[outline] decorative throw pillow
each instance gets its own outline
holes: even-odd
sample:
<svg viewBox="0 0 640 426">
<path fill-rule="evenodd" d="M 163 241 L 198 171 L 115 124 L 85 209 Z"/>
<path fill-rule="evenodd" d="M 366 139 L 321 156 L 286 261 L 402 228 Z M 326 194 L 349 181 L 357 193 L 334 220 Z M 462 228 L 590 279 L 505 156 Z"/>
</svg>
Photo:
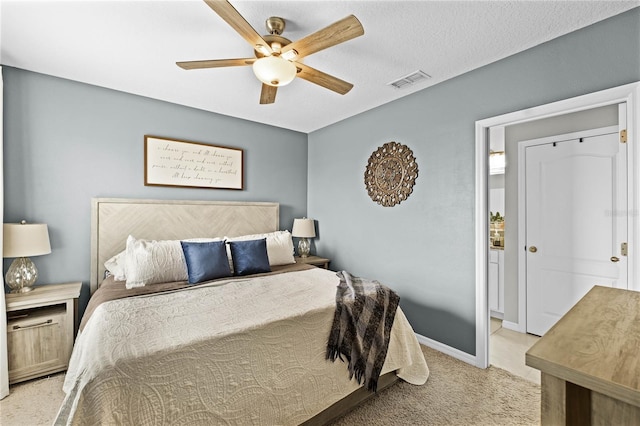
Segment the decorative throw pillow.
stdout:
<svg viewBox="0 0 640 426">
<path fill-rule="evenodd" d="M 187 281 L 188 277 L 186 265 L 181 245 L 179 240 L 164 240 L 160 241 L 150 240 L 139 240 L 130 235 L 127 240 L 126 253 L 126 288 L 140 287 L 150 284 L 166 282 Z"/>
<path fill-rule="evenodd" d="M 194 284 L 219 278 L 231 276 L 231 271 L 229 266 L 227 254 L 224 241 L 208 242 L 194 242 L 180 241 L 186 262 L 188 274 L 188 280 L 190 284 Z"/>
<path fill-rule="evenodd" d="M 116 281 L 126 281 L 126 250 L 124 250 L 107 260 L 104 264 L 106 270 L 113 276 Z"/>
<path fill-rule="evenodd" d="M 272 271 L 269 264 L 269 259 L 267 253 L 266 238 L 257 240 L 239 241 L 232 241 L 228 242 L 232 257 L 234 271 L 234 275 L 247 275 Z"/>
<path fill-rule="evenodd" d="M 287 230 L 282 231 L 277 231 L 269 233 L 248 235 L 229 238 L 227 238 L 227 241 L 241 241 L 254 240 L 266 238 L 267 252 L 269 260 L 269 264 L 272 266 L 291 264 L 295 263 L 294 254 L 294 247 L 291 233 Z"/>
</svg>

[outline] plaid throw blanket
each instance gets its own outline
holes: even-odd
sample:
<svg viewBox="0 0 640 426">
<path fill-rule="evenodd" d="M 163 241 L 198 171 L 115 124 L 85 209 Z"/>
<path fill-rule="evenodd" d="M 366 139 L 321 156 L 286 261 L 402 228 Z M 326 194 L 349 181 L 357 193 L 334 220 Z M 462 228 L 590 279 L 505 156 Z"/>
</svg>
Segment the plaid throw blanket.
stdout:
<svg viewBox="0 0 640 426">
<path fill-rule="evenodd" d="M 370 391 L 376 392 L 377 384 L 387 353 L 391 329 L 400 297 L 392 290 L 378 282 L 355 277 L 344 270 L 336 274 L 340 279 L 336 294 L 336 307 L 333 323 L 328 341 L 326 358 L 335 361 L 338 357 L 343 361 L 347 360 L 350 379 L 355 377 L 359 384 L 364 381 L 364 386 Z"/>
</svg>

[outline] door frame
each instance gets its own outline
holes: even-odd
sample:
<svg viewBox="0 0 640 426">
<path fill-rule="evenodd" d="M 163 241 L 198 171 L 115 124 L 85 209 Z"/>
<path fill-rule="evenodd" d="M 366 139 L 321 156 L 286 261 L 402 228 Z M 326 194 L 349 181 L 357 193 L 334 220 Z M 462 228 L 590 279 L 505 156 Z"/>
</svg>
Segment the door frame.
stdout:
<svg viewBox="0 0 640 426">
<path fill-rule="evenodd" d="M 640 81 L 625 85 L 552 103 L 480 120 L 475 122 L 475 167 L 476 171 L 475 186 L 475 223 L 476 235 L 475 239 L 476 333 L 476 345 L 475 366 L 486 369 L 489 365 L 489 328 L 488 283 L 489 222 L 488 213 L 488 178 L 489 132 L 491 127 L 508 126 L 615 104 L 626 103 L 626 115 L 620 119 L 626 120 L 627 138 L 627 165 L 629 173 L 627 189 L 628 193 L 629 225 L 628 277 L 629 289 L 640 291 L 640 285 L 637 266 L 640 265 L 640 250 L 635 250 L 635 242 L 640 240 L 639 197 L 634 194 L 640 189 L 640 174 L 633 165 L 640 164 L 640 150 L 636 149 L 640 124 Z"/>
<path fill-rule="evenodd" d="M 518 224 L 517 235 L 518 244 L 524 247 L 527 241 L 526 222 L 526 148 L 533 146 L 550 143 L 554 139 L 559 140 L 558 137 L 562 137 L 562 141 L 593 137 L 604 134 L 617 133 L 623 127 L 619 124 L 613 126 L 609 126 L 539 138 L 528 140 L 518 141 L 517 145 L 518 155 Z M 510 329 L 523 333 L 527 333 L 527 251 L 518 249 L 518 323 Z M 626 115 L 626 111 L 625 104 L 619 104 L 618 112 L 620 117 Z M 629 260 L 628 258 L 626 263 L 627 271 L 627 289 L 629 281 Z M 627 220 L 627 234 L 629 234 L 631 222 Z M 629 159 L 627 154 L 627 168 L 630 164 Z M 627 174 L 627 186 L 629 183 L 629 174 Z"/>
</svg>

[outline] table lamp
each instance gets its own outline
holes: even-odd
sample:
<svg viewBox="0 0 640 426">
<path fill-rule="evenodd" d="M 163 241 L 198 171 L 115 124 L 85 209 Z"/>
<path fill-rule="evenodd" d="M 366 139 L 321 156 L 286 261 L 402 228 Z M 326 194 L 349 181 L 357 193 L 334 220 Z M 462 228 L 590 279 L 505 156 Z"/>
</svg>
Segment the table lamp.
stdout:
<svg viewBox="0 0 640 426">
<path fill-rule="evenodd" d="M 308 257 L 310 250 L 310 243 L 308 238 L 313 238 L 316 236 L 315 229 L 314 220 L 307 218 L 295 218 L 294 221 L 292 231 L 292 236 L 300 238 L 298 245 L 298 253 L 300 257 Z"/>
<path fill-rule="evenodd" d="M 38 278 L 38 272 L 36 266 L 29 258 L 29 256 L 37 256 L 51 253 L 48 229 L 47 224 L 28 224 L 24 220 L 20 223 L 7 223 L 3 224 L 3 257 L 8 258 L 15 258 L 11 264 L 5 276 L 5 281 L 11 290 L 10 293 L 24 293 L 32 290 L 32 286 Z"/>
</svg>

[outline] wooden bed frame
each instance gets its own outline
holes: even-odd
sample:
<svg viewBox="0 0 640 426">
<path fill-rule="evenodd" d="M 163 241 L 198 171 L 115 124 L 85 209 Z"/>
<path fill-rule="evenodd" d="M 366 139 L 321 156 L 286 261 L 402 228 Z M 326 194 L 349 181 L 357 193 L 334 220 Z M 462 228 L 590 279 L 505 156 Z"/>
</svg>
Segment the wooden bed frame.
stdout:
<svg viewBox="0 0 640 426">
<path fill-rule="evenodd" d="M 93 198 L 92 203 L 91 232 L 91 294 L 97 289 L 104 276 L 104 264 L 106 260 L 125 249 L 127 236 L 132 234 L 137 238 L 160 240 L 233 236 L 279 231 L 279 204 L 268 202 L 232 202 L 134 199 L 110 198 Z M 363 388 L 360 388 L 326 409 L 304 423 L 305 426 L 324 425 L 350 411 L 364 401 L 375 395 Z M 393 371 L 380 377 L 378 384 L 378 391 L 383 390 L 399 380 Z"/>
</svg>

